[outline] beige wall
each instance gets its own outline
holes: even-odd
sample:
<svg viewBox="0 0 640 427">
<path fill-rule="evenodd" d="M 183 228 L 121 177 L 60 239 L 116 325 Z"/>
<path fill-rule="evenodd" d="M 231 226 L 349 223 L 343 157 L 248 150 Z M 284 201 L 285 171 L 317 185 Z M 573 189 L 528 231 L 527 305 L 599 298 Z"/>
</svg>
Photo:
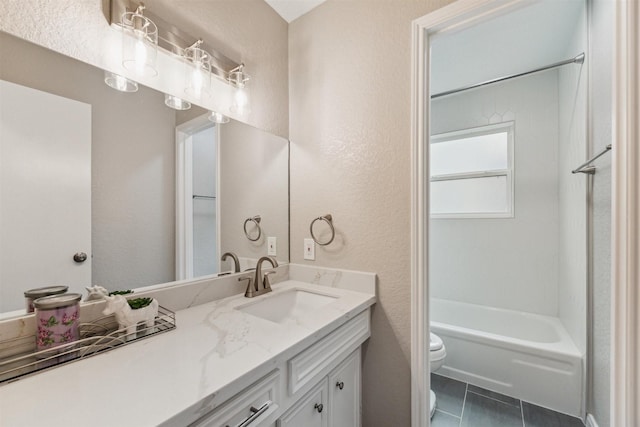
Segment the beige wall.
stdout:
<svg viewBox="0 0 640 427">
<path fill-rule="evenodd" d="M 144 2 L 150 10 L 196 37 L 201 37 L 223 54 L 236 61 L 245 63 L 247 72 L 253 77 L 250 85 L 252 109 L 250 115 L 241 121 L 286 138 L 288 131 L 287 43 L 287 23 L 262 0 L 244 0 L 240 1 L 220 0 L 199 1 L 187 0 L 149 0 Z M 115 29 L 110 28 L 102 12 L 102 0 L 9 0 L 0 2 L 0 30 L 4 31 L 56 51 L 104 69 L 110 63 L 110 55 L 119 48 L 119 38 Z M 159 74 L 158 78 L 147 82 L 150 87 L 161 91 L 167 87 L 172 87 L 175 82 L 167 80 L 167 76 Z M 178 81 L 182 83 L 182 76 L 177 76 Z"/>
<path fill-rule="evenodd" d="M 379 301 L 374 308 L 372 320 L 372 336 L 365 346 L 363 354 L 363 425 L 369 427 L 410 426 L 410 71 L 411 21 L 447 4 L 447 0 L 400 1 L 330 0 L 289 25 L 289 45 L 291 173 L 291 262 L 377 272 Z M 304 261 L 302 256 L 303 238 L 309 237 L 309 224 L 312 219 L 326 213 L 332 213 L 337 233 L 336 241 L 329 246 L 316 248 L 316 262 Z"/>
</svg>

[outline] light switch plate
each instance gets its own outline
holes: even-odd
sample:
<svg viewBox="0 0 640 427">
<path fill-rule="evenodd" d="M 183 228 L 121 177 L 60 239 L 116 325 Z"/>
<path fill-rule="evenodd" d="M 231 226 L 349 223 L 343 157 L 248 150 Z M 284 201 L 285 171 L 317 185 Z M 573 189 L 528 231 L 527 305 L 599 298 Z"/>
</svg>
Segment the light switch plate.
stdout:
<svg viewBox="0 0 640 427">
<path fill-rule="evenodd" d="M 304 259 L 307 260 L 315 260 L 315 243 L 313 239 L 307 238 L 308 239 L 304 239 Z"/>
<path fill-rule="evenodd" d="M 275 237 L 268 237 L 267 240 L 267 255 L 272 256 L 276 256 L 277 254 L 277 238 Z"/>
</svg>

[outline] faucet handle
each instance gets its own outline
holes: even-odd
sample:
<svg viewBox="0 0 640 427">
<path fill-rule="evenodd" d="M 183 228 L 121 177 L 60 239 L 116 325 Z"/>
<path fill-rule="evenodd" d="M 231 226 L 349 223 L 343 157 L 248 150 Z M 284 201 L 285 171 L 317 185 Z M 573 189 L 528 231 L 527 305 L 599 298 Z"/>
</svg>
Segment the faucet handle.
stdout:
<svg viewBox="0 0 640 427">
<path fill-rule="evenodd" d="M 247 280 L 247 287 L 245 293 L 245 297 L 249 297 L 250 298 L 254 296 L 254 292 L 258 290 L 256 289 L 254 290 L 253 278 L 250 276 L 246 276 L 248 277 L 239 277 L 238 280 L 239 281 Z"/>
<path fill-rule="evenodd" d="M 269 276 L 276 273 L 276 271 L 269 271 L 264 273 L 264 277 L 263 284 L 264 288 L 267 289 L 271 290 L 271 285 Z"/>
</svg>

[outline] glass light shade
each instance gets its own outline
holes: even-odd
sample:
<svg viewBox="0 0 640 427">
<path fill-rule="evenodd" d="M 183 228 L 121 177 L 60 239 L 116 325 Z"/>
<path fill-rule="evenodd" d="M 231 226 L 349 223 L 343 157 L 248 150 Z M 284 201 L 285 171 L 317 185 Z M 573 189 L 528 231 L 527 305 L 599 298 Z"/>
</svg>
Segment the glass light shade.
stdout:
<svg viewBox="0 0 640 427">
<path fill-rule="evenodd" d="M 226 116 L 220 113 L 214 111 L 210 111 L 210 113 L 208 117 L 209 120 L 217 124 L 224 124 L 229 122 L 230 121 L 229 117 Z"/>
<path fill-rule="evenodd" d="M 246 86 L 234 88 L 232 101 L 230 109 L 231 112 L 241 115 L 247 115 L 250 111 L 250 96 L 248 88 Z"/>
<path fill-rule="evenodd" d="M 187 101 L 169 94 L 165 94 L 165 105 L 176 110 L 187 110 L 191 108 L 191 103 Z"/>
<path fill-rule="evenodd" d="M 135 82 L 117 74 L 111 72 L 105 71 L 104 74 L 104 82 L 110 87 L 119 91 L 124 92 L 136 92 L 138 89 L 138 84 Z"/>
<path fill-rule="evenodd" d="M 137 12 L 128 12 L 123 14 L 121 23 L 122 29 L 122 63 L 124 68 L 141 76 L 152 77 L 158 74 L 156 68 L 158 33 L 157 26 L 148 18 Z"/>
<path fill-rule="evenodd" d="M 198 47 L 192 46 L 184 50 L 185 66 L 185 92 L 196 99 L 202 99 L 211 95 L 211 56 L 205 51 Z"/>
</svg>

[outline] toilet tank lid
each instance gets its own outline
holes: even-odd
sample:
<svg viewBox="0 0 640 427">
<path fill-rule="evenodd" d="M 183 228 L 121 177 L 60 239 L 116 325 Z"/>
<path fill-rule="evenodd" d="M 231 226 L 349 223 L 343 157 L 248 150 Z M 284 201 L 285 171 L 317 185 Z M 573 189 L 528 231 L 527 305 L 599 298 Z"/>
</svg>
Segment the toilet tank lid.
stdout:
<svg viewBox="0 0 640 427">
<path fill-rule="evenodd" d="M 430 333 L 430 351 L 435 351 L 439 350 L 444 346 L 443 342 L 440 337 L 432 333 Z"/>
</svg>

